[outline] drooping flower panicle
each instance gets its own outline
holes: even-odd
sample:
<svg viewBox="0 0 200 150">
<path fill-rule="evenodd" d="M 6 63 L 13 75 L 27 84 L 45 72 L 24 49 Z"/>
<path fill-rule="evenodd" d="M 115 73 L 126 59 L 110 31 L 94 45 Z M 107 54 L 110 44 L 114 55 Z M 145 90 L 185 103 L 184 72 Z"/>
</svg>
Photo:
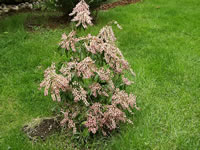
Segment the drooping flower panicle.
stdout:
<svg viewBox="0 0 200 150">
<path fill-rule="evenodd" d="M 51 90 L 51 95 L 53 100 L 55 101 L 58 100 L 56 101 L 61 101 L 60 94 L 60 90 L 64 91 L 62 92 L 67 92 L 65 91 L 70 90 L 69 82 L 71 81 L 61 75 L 56 73 L 55 67 L 55 63 L 53 63 L 50 68 L 49 66 L 45 71 L 44 76 L 44 80 L 41 82 L 39 90 L 40 89 L 44 87 L 45 87 L 44 94 L 46 97 L 48 94 L 49 87 Z"/>
<path fill-rule="evenodd" d="M 73 31 L 71 32 L 70 32 L 68 36 L 64 33 L 62 36 L 61 40 L 62 38 L 62 40 L 59 44 L 61 47 L 67 49 L 65 50 L 70 50 L 70 46 L 75 53 L 76 51 L 75 44 L 80 40 L 76 38 L 75 37 L 76 33 L 77 32 Z"/>
<path fill-rule="evenodd" d="M 76 6 L 73 10 L 72 13 L 69 14 L 69 16 L 77 15 L 70 21 L 77 22 L 79 22 L 76 25 L 77 27 L 82 24 L 83 27 L 86 28 L 87 28 L 88 25 L 92 26 L 93 25 L 92 22 L 92 18 L 90 16 L 89 5 L 83 0 L 81 0 Z"/>
</svg>

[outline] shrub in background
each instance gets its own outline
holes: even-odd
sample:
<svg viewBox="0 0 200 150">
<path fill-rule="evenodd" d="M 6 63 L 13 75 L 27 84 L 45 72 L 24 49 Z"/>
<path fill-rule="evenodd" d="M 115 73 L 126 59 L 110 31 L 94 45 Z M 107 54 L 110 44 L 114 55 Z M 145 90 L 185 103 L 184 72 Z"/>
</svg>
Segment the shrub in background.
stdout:
<svg viewBox="0 0 200 150">
<path fill-rule="evenodd" d="M 63 12 L 63 13 L 67 15 L 71 12 L 72 12 L 73 9 L 80 0 L 46 0 L 47 7 L 48 5 L 51 8 L 56 8 L 58 10 Z M 88 5 L 89 3 L 89 5 L 91 9 L 91 11 L 92 11 L 100 6 L 100 5 L 104 2 L 108 0 L 85 0 Z"/>
</svg>

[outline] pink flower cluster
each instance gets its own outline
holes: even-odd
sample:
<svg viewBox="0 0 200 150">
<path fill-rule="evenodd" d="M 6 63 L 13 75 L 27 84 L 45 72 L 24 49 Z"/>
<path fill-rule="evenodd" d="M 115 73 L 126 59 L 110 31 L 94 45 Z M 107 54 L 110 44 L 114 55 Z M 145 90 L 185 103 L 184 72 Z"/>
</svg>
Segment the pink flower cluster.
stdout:
<svg viewBox="0 0 200 150">
<path fill-rule="evenodd" d="M 112 42 L 110 43 L 114 43 L 116 40 L 116 38 L 113 31 L 111 26 L 107 26 L 107 25 L 101 29 L 98 35 L 98 37 L 102 39 L 107 43 Z"/>
<path fill-rule="evenodd" d="M 77 114 L 76 113 L 70 114 L 69 111 L 65 111 L 67 112 L 62 112 L 64 115 L 64 119 L 60 122 L 61 126 L 64 126 L 67 122 L 68 124 L 68 128 L 70 128 L 68 129 L 73 128 L 73 133 L 75 134 L 77 130 L 76 126 L 73 120 L 72 119 L 76 117 Z"/>
<path fill-rule="evenodd" d="M 62 39 L 63 41 L 58 45 L 61 45 L 61 47 L 66 49 L 69 50 L 70 50 L 70 46 L 74 52 L 76 51 L 75 46 L 75 45 L 78 41 L 79 40 L 74 38 L 74 37 L 76 33 L 77 32 L 74 31 L 70 32 L 71 33 L 67 36 L 65 33 L 62 35 Z"/>
<path fill-rule="evenodd" d="M 113 130 L 117 128 L 120 122 L 126 122 L 133 123 L 126 117 L 125 113 L 114 104 L 110 105 L 103 105 L 99 103 L 95 103 L 90 107 L 86 123 L 85 122 L 85 126 L 89 129 L 88 130 L 94 134 L 99 130 L 97 129 L 101 129 L 102 132 L 105 136 L 106 134 L 106 130 L 112 131 Z"/>
<path fill-rule="evenodd" d="M 74 87 L 72 91 L 72 93 L 74 97 L 74 101 L 77 102 L 81 100 L 83 101 L 86 106 L 89 106 L 89 104 L 87 100 L 87 93 L 80 84 L 75 81 L 76 82 L 71 83 L 75 86 L 78 86 L 78 88 L 76 88 Z"/>
<path fill-rule="evenodd" d="M 125 60 L 123 55 L 120 50 L 115 44 L 116 39 L 114 35 L 114 33 L 111 26 L 106 26 L 102 28 L 97 36 L 91 36 L 90 34 L 86 37 L 75 38 L 75 33 L 72 31 L 67 37 L 66 34 L 62 34 L 65 38 L 62 37 L 62 41 L 60 44 L 62 48 L 66 48 L 68 50 L 71 48 L 68 46 L 71 46 L 72 51 L 76 51 L 75 44 L 80 41 L 84 41 L 84 45 L 88 52 L 99 55 L 103 53 L 104 57 L 104 59 L 109 66 L 117 73 L 121 73 L 125 70 L 129 70 L 130 68 L 128 62 Z"/>
<path fill-rule="evenodd" d="M 134 108 L 138 109 L 136 105 L 136 98 L 133 94 L 129 94 L 124 91 L 125 90 L 119 90 L 118 87 L 115 91 L 115 92 L 112 97 L 112 104 L 116 106 L 119 105 L 123 108 L 121 109 L 128 110 L 131 114 L 132 112 L 131 110 L 130 107 L 132 108 Z"/>
<path fill-rule="evenodd" d="M 96 97 L 97 97 L 97 93 L 102 96 L 110 97 L 109 96 L 107 92 L 106 92 L 104 88 L 102 88 L 102 86 L 98 83 L 93 83 L 93 84 L 88 87 L 92 90 L 91 91 L 93 96 Z"/>
<path fill-rule="evenodd" d="M 46 97 L 48 94 L 49 88 L 51 88 L 51 96 L 54 101 L 61 101 L 60 92 L 61 89 L 63 92 L 67 92 L 65 91 L 70 90 L 69 82 L 70 81 L 66 79 L 66 78 L 61 75 L 57 74 L 55 70 L 55 64 L 53 63 L 50 68 L 49 66 L 45 71 L 44 76 L 44 80 L 41 82 L 39 90 L 40 89 L 44 87 L 45 87 L 44 94 Z"/>
<path fill-rule="evenodd" d="M 83 78 L 87 79 L 92 77 L 93 75 L 94 77 L 94 72 L 96 71 L 96 67 L 95 63 L 90 57 L 86 57 L 86 58 L 79 63 L 78 63 L 76 67 L 77 73 L 80 78 L 81 74 L 83 77 Z"/>
<path fill-rule="evenodd" d="M 122 80 L 125 85 L 130 85 L 134 82 L 130 81 L 128 80 L 130 79 L 128 79 L 123 76 L 122 75 Z"/>
<path fill-rule="evenodd" d="M 110 73 L 111 73 L 109 69 L 107 69 L 107 70 L 102 67 L 97 71 L 97 73 L 99 76 L 101 80 L 105 81 L 109 81 L 111 77 Z"/>
<path fill-rule="evenodd" d="M 101 93 L 101 89 L 102 89 L 101 85 L 98 83 L 93 83 L 90 87 L 92 94 L 94 97 L 97 97 L 97 93 Z"/>
</svg>

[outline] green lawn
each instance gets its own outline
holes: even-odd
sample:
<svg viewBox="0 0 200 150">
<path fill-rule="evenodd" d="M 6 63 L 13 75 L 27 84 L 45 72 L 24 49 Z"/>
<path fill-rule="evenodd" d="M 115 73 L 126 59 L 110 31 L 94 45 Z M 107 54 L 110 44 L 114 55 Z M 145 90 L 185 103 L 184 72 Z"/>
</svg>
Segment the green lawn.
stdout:
<svg viewBox="0 0 200 150">
<path fill-rule="evenodd" d="M 99 29 L 112 19 L 118 21 L 124 29 L 121 31 L 115 29 L 118 40 L 118 45 L 134 70 L 136 74 L 135 83 L 130 89 L 137 97 L 138 106 L 142 109 L 134 114 L 133 120 L 135 125 L 123 125 L 119 133 L 114 133 L 114 136 L 106 139 L 94 140 L 94 142 L 90 142 L 91 149 L 136 150 L 148 150 L 152 149 L 159 150 L 196 150 L 200 149 L 200 6 L 200 1 L 196 0 L 144 0 L 144 2 L 117 8 L 107 11 L 100 11 L 98 19 L 98 24 L 90 28 L 85 32 L 80 30 L 77 34 L 97 33 Z M 63 59 L 56 51 L 58 43 L 63 32 L 69 32 L 70 28 L 52 30 L 48 29 L 39 29 L 35 32 L 30 33 L 24 30 L 23 22 L 30 14 L 27 13 L 5 18 L 0 20 L 0 150 L 38 150 L 42 149 L 47 150 L 69 149 L 72 144 L 69 138 L 62 135 L 53 135 L 45 142 L 39 142 L 34 144 L 22 133 L 21 129 L 24 124 L 34 118 L 45 116 L 51 116 L 51 111 L 56 103 L 52 102 L 50 97 L 44 97 L 42 92 L 38 90 L 38 86 L 43 77 L 43 72 L 52 62 L 58 62 Z M 72 143 L 78 145 L 78 143 Z"/>
</svg>

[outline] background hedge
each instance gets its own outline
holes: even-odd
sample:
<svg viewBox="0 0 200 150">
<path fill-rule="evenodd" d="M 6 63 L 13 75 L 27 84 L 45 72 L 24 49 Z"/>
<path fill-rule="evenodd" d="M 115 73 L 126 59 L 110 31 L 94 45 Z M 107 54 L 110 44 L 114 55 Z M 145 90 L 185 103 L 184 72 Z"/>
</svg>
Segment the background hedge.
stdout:
<svg viewBox="0 0 200 150">
<path fill-rule="evenodd" d="M 3 4 L 1 3 L 6 4 L 16 4 L 26 2 L 30 2 L 34 0 L 0 0 L 0 4 Z"/>
<path fill-rule="evenodd" d="M 55 3 L 57 5 L 57 9 L 60 11 L 61 11 L 66 14 L 69 14 L 80 0 L 56 0 L 58 1 L 54 0 L 47 0 L 47 5 L 49 5 L 51 7 L 55 7 Z M 99 7 L 103 2 L 108 1 L 106 0 L 85 0 L 87 4 L 91 5 L 90 6 L 90 9 L 91 11 Z"/>
</svg>

